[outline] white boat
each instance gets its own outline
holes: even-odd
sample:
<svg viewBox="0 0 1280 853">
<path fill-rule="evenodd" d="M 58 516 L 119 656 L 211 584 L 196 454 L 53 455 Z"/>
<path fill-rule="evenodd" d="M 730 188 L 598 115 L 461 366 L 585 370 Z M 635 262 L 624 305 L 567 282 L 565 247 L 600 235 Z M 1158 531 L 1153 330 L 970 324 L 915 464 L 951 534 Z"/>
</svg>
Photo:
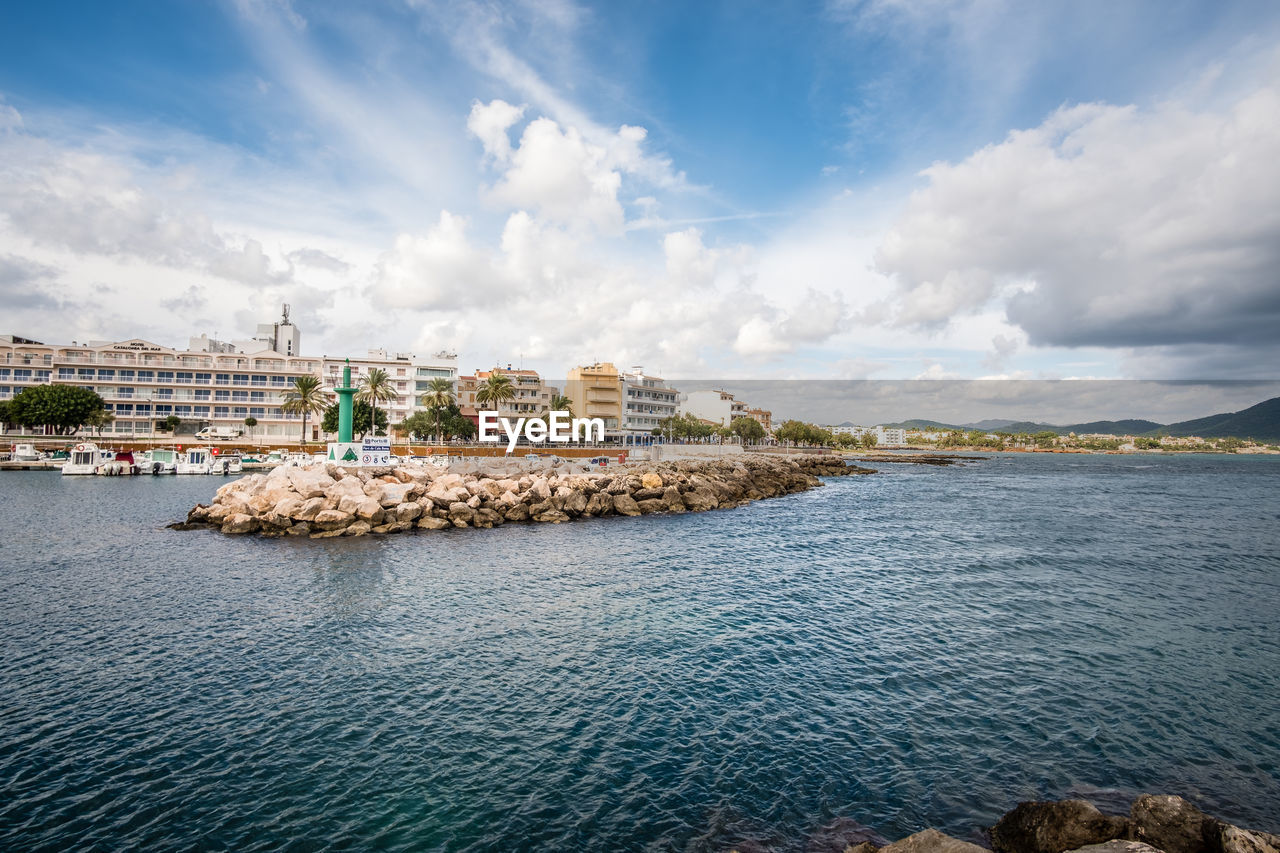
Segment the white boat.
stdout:
<svg viewBox="0 0 1280 853">
<path fill-rule="evenodd" d="M 61 473 L 65 475 L 94 475 L 106 459 L 105 455 L 93 442 L 76 444 L 72 449 L 67 462 L 62 466 Z"/>
<path fill-rule="evenodd" d="M 41 457 L 40 453 L 36 450 L 34 444 L 25 443 L 23 444 L 16 444 L 13 449 L 12 458 L 13 461 L 26 462 L 38 461 Z"/>
<path fill-rule="evenodd" d="M 206 447 L 189 448 L 179 458 L 176 464 L 175 473 L 180 475 L 191 474 L 207 475 L 213 472 L 214 457 L 210 448 Z"/>
<path fill-rule="evenodd" d="M 243 461 L 240 453 L 233 451 L 222 453 L 216 457 L 213 464 L 214 473 L 225 475 L 237 475 L 243 473 Z"/>
<path fill-rule="evenodd" d="M 180 454 L 172 448 L 156 448 L 147 452 L 146 456 L 141 469 L 143 473 L 158 474 L 176 474 L 176 467 Z"/>
<path fill-rule="evenodd" d="M 104 476 L 125 476 L 138 474 L 141 470 L 140 459 L 143 454 L 136 454 L 126 451 L 113 453 L 111 459 L 103 462 L 98 468 L 96 474 Z"/>
</svg>

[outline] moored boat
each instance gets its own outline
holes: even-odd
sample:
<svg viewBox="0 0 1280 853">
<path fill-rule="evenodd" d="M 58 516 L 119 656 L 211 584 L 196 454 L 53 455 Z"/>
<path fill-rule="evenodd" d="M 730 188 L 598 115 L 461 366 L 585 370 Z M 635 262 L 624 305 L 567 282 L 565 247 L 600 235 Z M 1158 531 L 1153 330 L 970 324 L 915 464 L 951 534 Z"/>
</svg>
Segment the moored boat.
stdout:
<svg viewBox="0 0 1280 853">
<path fill-rule="evenodd" d="M 241 474 L 243 471 L 243 461 L 240 453 L 234 451 L 219 454 L 215 459 L 213 467 L 215 473 L 224 475 Z"/>
<path fill-rule="evenodd" d="M 133 453 L 126 451 L 114 453 L 112 459 L 103 462 L 96 471 L 97 475 L 112 476 L 133 475 L 140 472 L 140 465 Z"/>
<path fill-rule="evenodd" d="M 68 460 L 62 467 L 60 472 L 64 475 L 91 475 L 96 474 L 99 467 L 107 460 L 107 456 L 93 442 L 86 442 L 75 445 L 72 449 Z"/>
<path fill-rule="evenodd" d="M 179 458 L 176 464 L 175 473 L 180 475 L 191 474 L 201 474 L 206 475 L 212 473 L 214 456 L 210 448 L 206 447 L 189 448 Z"/>
<path fill-rule="evenodd" d="M 176 465 L 180 456 L 176 450 L 169 448 L 154 448 L 148 452 L 146 464 L 142 469 L 144 473 L 158 474 L 176 474 Z"/>
</svg>

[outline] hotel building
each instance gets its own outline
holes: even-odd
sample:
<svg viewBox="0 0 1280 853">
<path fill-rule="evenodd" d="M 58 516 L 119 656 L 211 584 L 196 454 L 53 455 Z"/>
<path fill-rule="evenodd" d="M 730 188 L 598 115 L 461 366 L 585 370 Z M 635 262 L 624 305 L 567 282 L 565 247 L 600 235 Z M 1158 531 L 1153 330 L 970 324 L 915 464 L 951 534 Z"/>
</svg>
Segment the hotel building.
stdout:
<svg viewBox="0 0 1280 853">
<path fill-rule="evenodd" d="M 666 384 L 663 379 L 645 374 L 640 366 L 636 366 L 629 372 L 623 372 L 620 377 L 623 408 L 623 419 L 621 431 L 624 437 L 633 440 L 651 436 L 653 432 L 663 421 L 676 415 L 679 399 L 679 392 Z"/>
<path fill-rule="evenodd" d="M 55 346 L 12 335 L 0 335 L 0 400 L 7 400 L 28 387 L 43 384 L 73 384 L 99 393 L 116 420 L 101 431 L 105 435 L 153 436 L 169 416 L 178 416 L 183 422 L 178 434 L 190 434 L 206 426 L 226 426 L 244 429 L 244 420 L 251 416 L 258 421 L 252 432 L 255 438 L 288 440 L 300 437 L 301 417 L 282 412 L 283 396 L 297 377 L 308 374 L 318 376 L 328 389 L 340 378 L 344 358 L 300 355 L 301 332 L 289 322 L 287 308 L 281 323 L 259 325 L 257 338 L 229 343 L 202 336 L 190 340 L 188 350 L 174 349 L 142 339 Z M 353 378 L 377 366 L 387 371 L 400 395 L 388 405 L 391 423 L 397 423 L 416 410 L 419 392 L 434 375 L 456 379 L 456 355 L 442 352 L 428 359 L 378 350 L 352 362 Z M 318 417 L 308 419 L 309 441 L 322 439 Z"/>
</svg>

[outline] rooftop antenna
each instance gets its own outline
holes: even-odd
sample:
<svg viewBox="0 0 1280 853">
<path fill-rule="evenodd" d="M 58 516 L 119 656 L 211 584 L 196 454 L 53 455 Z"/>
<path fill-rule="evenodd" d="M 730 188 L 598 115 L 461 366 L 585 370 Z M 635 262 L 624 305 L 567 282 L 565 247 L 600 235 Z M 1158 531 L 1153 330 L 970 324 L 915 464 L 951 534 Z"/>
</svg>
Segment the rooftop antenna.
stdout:
<svg viewBox="0 0 1280 853">
<path fill-rule="evenodd" d="M 282 323 L 285 324 L 289 324 L 290 305 L 286 303 L 281 307 L 283 308 L 282 312 L 283 316 Z"/>
</svg>

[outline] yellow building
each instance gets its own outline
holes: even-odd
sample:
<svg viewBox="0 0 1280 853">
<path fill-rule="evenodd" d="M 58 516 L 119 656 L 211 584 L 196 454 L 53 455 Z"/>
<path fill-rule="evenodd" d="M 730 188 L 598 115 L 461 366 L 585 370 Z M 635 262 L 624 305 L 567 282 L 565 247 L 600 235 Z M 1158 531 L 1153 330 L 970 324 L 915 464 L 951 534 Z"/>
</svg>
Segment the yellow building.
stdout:
<svg viewBox="0 0 1280 853">
<path fill-rule="evenodd" d="M 622 382 L 620 373 L 613 363 L 605 362 L 573 368 L 569 371 L 565 394 L 572 402 L 572 410 L 576 418 L 600 418 L 604 421 L 607 440 L 614 440 L 619 434 L 623 420 Z"/>
</svg>

